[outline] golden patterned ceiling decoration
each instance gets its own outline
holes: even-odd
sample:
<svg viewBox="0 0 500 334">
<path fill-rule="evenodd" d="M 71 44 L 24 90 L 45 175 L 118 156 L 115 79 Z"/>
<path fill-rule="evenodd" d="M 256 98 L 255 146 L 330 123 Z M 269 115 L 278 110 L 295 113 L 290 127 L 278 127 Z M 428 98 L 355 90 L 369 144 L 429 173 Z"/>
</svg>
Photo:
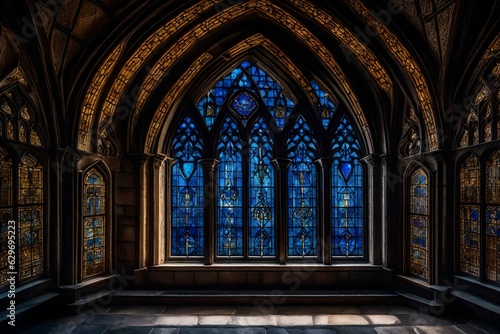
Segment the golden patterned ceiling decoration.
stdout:
<svg viewBox="0 0 500 334">
<path fill-rule="evenodd" d="M 190 82 L 201 69 L 204 66 L 213 58 L 209 53 L 203 53 L 176 82 L 162 101 L 159 107 L 156 111 L 152 121 L 150 125 L 146 139 L 145 152 L 151 152 L 154 142 L 158 135 L 162 125 L 165 123 L 165 118 L 173 103 L 176 100 L 180 93 Z"/>
<path fill-rule="evenodd" d="M 484 56 L 485 59 L 494 58 L 500 58 L 500 34 L 498 34 L 488 48 L 487 51 Z"/>
<path fill-rule="evenodd" d="M 366 67 L 381 89 L 387 92 L 391 89 L 392 83 L 386 71 L 370 50 L 363 44 L 359 40 L 353 32 L 352 32 L 340 22 L 325 12 L 319 9 L 314 5 L 306 1 L 300 0 L 288 0 L 298 8 L 322 25 L 357 57 L 358 60 Z"/>
<path fill-rule="evenodd" d="M 78 148 L 84 150 L 89 150 L 90 139 L 90 131 L 95 110 L 103 88 L 110 74 L 115 67 L 124 49 L 126 42 L 124 41 L 116 47 L 111 54 L 107 57 L 94 76 L 91 82 L 84 99 L 82 109 L 79 128 L 78 144 Z"/>
<path fill-rule="evenodd" d="M 23 69 L 22 70 L 21 66 L 17 66 L 12 72 L 7 75 L 7 76 L 2 82 L 8 79 L 9 79 L 13 82 L 17 82 L 24 86 L 28 86 L 28 84 L 25 77 Z"/>
<path fill-rule="evenodd" d="M 262 1 L 253 0 L 232 6 L 220 12 L 215 16 L 200 24 L 194 28 L 169 49 L 161 59 L 156 63 L 142 88 L 138 101 L 142 106 L 158 82 L 164 75 L 172 63 L 201 37 L 211 30 L 255 8 L 288 27 L 294 34 L 314 51 L 330 68 L 343 87 L 345 93 L 357 116 L 363 129 L 367 130 L 367 123 L 357 99 L 348 85 L 347 79 L 327 48 L 302 25 L 288 13 L 266 0 Z M 204 10 L 210 7 L 211 1 L 205 1 L 186 10 L 187 15 L 179 15 L 152 35 L 139 47 L 121 70 L 105 100 L 99 123 L 112 115 L 131 78 L 144 64 L 147 57 L 152 54 L 153 50 L 169 37 L 173 33 L 192 20 Z M 136 115 L 141 111 L 136 107 L 134 111 Z"/>
<path fill-rule="evenodd" d="M 410 53 L 390 30 L 375 18 L 364 4 L 359 0 L 348 0 L 355 10 L 373 30 L 377 32 L 378 36 L 391 51 L 407 72 L 415 88 L 422 112 L 426 128 L 427 142 L 427 146 L 430 151 L 437 150 L 439 147 L 437 130 L 433 113 L 431 95 L 424 76 L 417 63 Z"/>
</svg>

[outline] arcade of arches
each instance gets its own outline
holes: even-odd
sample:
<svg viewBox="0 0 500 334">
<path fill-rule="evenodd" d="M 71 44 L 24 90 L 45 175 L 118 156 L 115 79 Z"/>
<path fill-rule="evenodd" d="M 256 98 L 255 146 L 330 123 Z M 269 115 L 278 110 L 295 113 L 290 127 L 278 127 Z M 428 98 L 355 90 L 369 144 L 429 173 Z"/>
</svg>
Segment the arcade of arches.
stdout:
<svg viewBox="0 0 500 334">
<path fill-rule="evenodd" d="M 0 294 L 2 306 L 8 303 L 7 292 L 13 283 L 18 291 L 18 303 L 55 294 L 60 305 L 83 305 L 107 285 L 111 294 L 116 290 L 214 291 L 224 298 L 225 291 L 284 291 L 318 293 L 334 302 L 336 292 L 359 291 L 361 298 L 398 301 L 470 309 L 487 316 L 500 316 L 500 5 L 498 1 L 422 0 L 341 0 L 332 2 L 313 0 L 207 0 L 191 1 L 56 0 L 20 1 L 0 4 Z"/>
</svg>

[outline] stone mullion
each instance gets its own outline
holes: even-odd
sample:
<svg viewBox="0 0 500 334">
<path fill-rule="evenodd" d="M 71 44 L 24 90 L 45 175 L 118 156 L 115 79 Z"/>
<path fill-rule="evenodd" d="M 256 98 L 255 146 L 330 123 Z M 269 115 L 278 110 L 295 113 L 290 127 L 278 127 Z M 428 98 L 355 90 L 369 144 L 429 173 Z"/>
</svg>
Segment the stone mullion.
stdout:
<svg viewBox="0 0 500 334">
<path fill-rule="evenodd" d="M 332 200 L 332 170 L 333 158 L 321 158 L 316 161 L 319 168 L 320 174 L 319 172 L 320 177 L 318 181 L 318 194 L 319 206 L 318 210 L 319 214 L 318 225 L 320 231 L 321 231 L 319 240 L 320 242 L 320 260 L 327 265 L 332 265 L 332 220 L 331 216 Z"/>
<path fill-rule="evenodd" d="M 217 180 L 216 173 L 219 162 L 217 159 L 201 159 L 199 164 L 203 167 L 204 185 L 204 224 L 203 228 L 204 234 L 204 265 L 211 265 L 215 263 L 216 245 L 216 240 L 217 212 L 216 214 L 217 206 Z"/>
<path fill-rule="evenodd" d="M 276 187 L 279 191 L 276 192 L 275 201 L 276 199 L 276 208 L 275 217 L 277 237 L 276 243 L 278 246 L 278 260 L 280 264 L 286 264 L 287 258 L 288 224 L 288 168 L 291 163 L 290 159 L 279 158 L 272 161 L 272 163 L 276 170 Z"/>
</svg>

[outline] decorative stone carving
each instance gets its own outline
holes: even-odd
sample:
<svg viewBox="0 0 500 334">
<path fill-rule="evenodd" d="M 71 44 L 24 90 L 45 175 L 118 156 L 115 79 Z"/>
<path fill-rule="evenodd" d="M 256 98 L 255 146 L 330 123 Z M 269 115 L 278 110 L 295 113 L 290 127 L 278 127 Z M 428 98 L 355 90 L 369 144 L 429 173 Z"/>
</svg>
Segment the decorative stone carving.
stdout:
<svg viewBox="0 0 500 334">
<path fill-rule="evenodd" d="M 401 158 L 410 156 L 418 154 L 421 152 L 421 147 L 420 128 L 418 119 L 414 110 L 410 108 L 407 113 L 403 127 L 402 137 L 399 144 L 398 151 Z"/>
</svg>

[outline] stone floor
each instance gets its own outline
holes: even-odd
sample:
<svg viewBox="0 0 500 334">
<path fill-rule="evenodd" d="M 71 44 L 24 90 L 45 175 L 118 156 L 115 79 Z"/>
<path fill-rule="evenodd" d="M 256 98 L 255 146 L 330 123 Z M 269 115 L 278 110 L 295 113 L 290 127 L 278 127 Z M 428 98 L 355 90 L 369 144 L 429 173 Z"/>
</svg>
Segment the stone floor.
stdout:
<svg viewBox="0 0 500 334">
<path fill-rule="evenodd" d="M 94 334 L 109 333 L 132 334 L 255 334 L 296 334 L 391 333 L 435 333 L 439 334 L 456 333 L 500 333 L 500 325 L 488 324 L 483 322 L 431 316 L 403 306 L 390 306 L 375 305 L 362 307 L 332 306 L 303 307 L 295 306 L 255 307 L 251 306 L 239 307 L 200 307 L 146 306 L 114 306 L 94 312 L 83 313 L 69 316 L 57 316 L 35 320 L 31 323 L 26 322 L 18 323 L 12 332 L 36 334 L 51 333 L 90 333 Z"/>
</svg>

